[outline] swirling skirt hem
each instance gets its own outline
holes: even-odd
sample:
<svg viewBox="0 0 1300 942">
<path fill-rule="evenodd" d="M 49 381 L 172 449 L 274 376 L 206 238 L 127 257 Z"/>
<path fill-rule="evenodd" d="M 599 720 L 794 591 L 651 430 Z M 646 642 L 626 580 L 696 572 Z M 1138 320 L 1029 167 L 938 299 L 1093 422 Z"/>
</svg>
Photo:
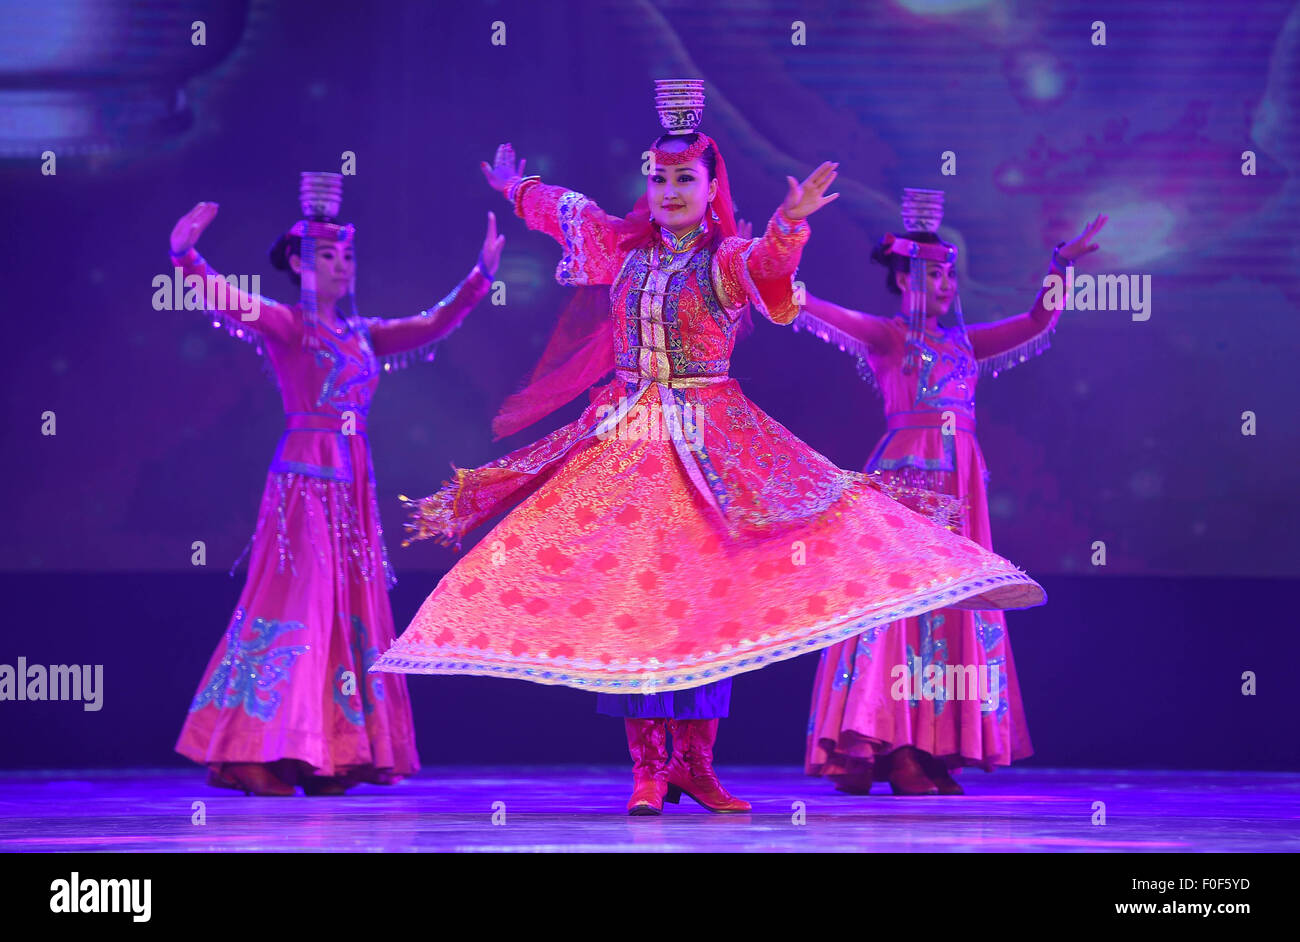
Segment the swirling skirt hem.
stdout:
<svg viewBox="0 0 1300 942">
<path fill-rule="evenodd" d="M 1036 606 L 1046 601 L 1045 592 L 1026 574 L 971 577 L 899 600 L 889 600 L 858 611 L 836 614 L 814 625 L 761 636 L 757 642 L 692 658 L 668 662 L 598 663 L 576 657 L 519 656 L 474 648 L 398 642 L 373 664 L 371 672 L 484 676 L 502 677 L 607 693 L 646 694 L 688 689 L 814 652 L 872 628 L 939 608 L 1008 609 Z"/>
</svg>

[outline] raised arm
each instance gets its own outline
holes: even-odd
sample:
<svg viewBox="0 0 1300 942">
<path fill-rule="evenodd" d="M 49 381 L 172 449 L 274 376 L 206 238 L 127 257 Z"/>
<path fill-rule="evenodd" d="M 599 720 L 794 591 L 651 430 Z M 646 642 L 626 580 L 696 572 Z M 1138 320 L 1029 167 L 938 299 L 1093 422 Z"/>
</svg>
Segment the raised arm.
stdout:
<svg viewBox="0 0 1300 942">
<path fill-rule="evenodd" d="M 1039 291 L 1029 311 L 994 322 L 968 327 L 967 331 L 975 357 L 983 368 L 996 374 L 1046 350 L 1049 346 L 1048 337 L 1054 331 L 1060 316 L 1060 310 L 1049 307 L 1046 300 L 1049 290 L 1045 284 Z M 1081 235 L 1067 243 L 1061 243 L 1053 254 L 1049 272 L 1061 278 L 1065 277 L 1065 268 L 1070 266 L 1079 258 L 1099 248 L 1092 240 L 1109 218 L 1100 213 L 1093 221 L 1085 226 Z"/>
<path fill-rule="evenodd" d="M 299 334 L 301 326 L 291 309 L 259 294 L 243 290 L 240 279 L 222 276 L 197 252 L 196 242 L 218 211 L 218 203 L 201 202 L 178 221 L 170 236 L 170 256 L 173 266 L 181 270 L 184 281 L 186 307 L 191 308 L 190 298 L 199 302 L 192 306 L 220 319 L 232 336 L 254 343 L 261 338 L 270 338 L 284 343 Z"/>
<path fill-rule="evenodd" d="M 801 184 L 788 176 L 789 191 L 785 200 L 769 221 L 762 238 L 747 240 L 737 238 L 725 240 L 714 257 L 714 281 L 720 297 L 729 308 L 738 307 L 748 297 L 762 314 L 777 324 L 790 324 L 800 311 L 795 303 L 792 281 L 810 232 L 806 217 L 837 198 L 838 194 L 824 196 L 824 191 L 835 178 L 837 165 L 826 161 Z"/>
<path fill-rule="evenodd" d="M 967 332 L 976 360 L 983 361 L 1004 356 L 1024 346 L 1028 355 L 1028 346 L 1054 329 L 1059 319 L 1059 311 L 1053 311 L 1043 303 L 1048 288 L 1044 287 L 1038 292 L 1030 311 L 1000 320 L 968 327 Z"/>
<path fill-rule="evenodd" d="M 624 259 L 618 248 L 619 237 L 618 220 L 608 215 L 595 203 L 579 192 L 541 183 L 540 176 L 523 176 L 526 161 L 516 159 L 511 144 L 503 144 L 498 147 L 494 164 L 480 163 L 488 183 L 510 201 L 517 215 L 524 220 L 528 228 L 548 234 L 562 246 L 563 255 L 556 269 L 556 281 L 564 285 L 591 285 L 612 284 Z"/>
<path fill-rule="evenodd" d="M 435 359 L 437 345 L 459 327 L 471 310 L 488 294 L 500 259 L 505 237 L 497 235 L 495 215 L 489 211 L 487 232 L 477 264 L 456 287 L 436 305 L 416 315 L 402 318 L 362 318 L 370 337 L 372 346 L 386 371 L 403 368 L 415 360 L 431 362 Z"/>
<path fill-rule="evenodd" d="M 797 326 L 813 331 L 826 340 L 847 338 L 852 341 L 859 354 L 865 354 L 868 349 L 876 353 L 884 352 L 900 345 L 900 333 L 891 327 L 892 319 L 843 307 L 806 293 L 806 300 L 796 321 Z"/>
<path fill-rule="evenodd" d="M 714 285 L 720 299 L 728 310 L 739 310 L 747 300 L 752 301 L 761 313 L 777 324 L 788 324 L 796 317 L 798 309 L 794 302 L 792 282 L 804 246 L 811 233 L 806 221 L 786 219 L 779 208 L 769 222 L 762 237 L 748 240 L 733 238 L 723 240 L 713 260 Z"/>
</svg>

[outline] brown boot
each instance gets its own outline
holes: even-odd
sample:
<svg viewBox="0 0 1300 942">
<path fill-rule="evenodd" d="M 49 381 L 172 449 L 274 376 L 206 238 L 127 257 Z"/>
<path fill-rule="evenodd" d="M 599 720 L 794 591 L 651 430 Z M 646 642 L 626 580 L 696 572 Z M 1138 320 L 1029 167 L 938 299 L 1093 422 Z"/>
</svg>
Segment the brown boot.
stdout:
<svg viewBox="0 0 1300 942">
<path fill-rule="evenodd" d="M 888 757 L 889 769 L 888 778 L 893 794 L 897 796 L 910 796 L 933 795 L 940 793 L 937 786 L 928 778 L 919 760 L 920 751 L 908 745 L 890 753 Z"/>
<path fill-rule="evenodd" d="M 244 791 L 246 795 L 285 797 L 295 795 L 294 786 L 278 777 L 269 764 L 261 763 L 224 763 L 216 777 L 223 783 L 223 787 L 233 787 Z"/>
<path fill-rule="evenodd" d="M 719 720 L 715 719 L 669 720 L 673 741 L 673 754 L 668 766 L 668 788 L 666 800 L 677 804 L 683 792 L 712 813 L 747 813 L 752 810 L 749 802 L 731 796 L 719 782 L 713 768 L 713 746 L 716 739 Z"/>
<path fill-rule="evenodd" d="M 937 788 L 940 795 L 964 795 L 964 789 L 950 774 L 946 765 L 943 761 L 927 753 L 921 753 L 921 764 L 926 775 Z"/>
<path fill-rule="evenodd" d="M 661 718 L 641 719 L 625 718 L 625 728 L 629 749 L 633 762 L 634 790 L 627 807 L 629 815 L 661 815 L 667 786 L 667 772 L 668 758 L 666 746 L 666 721 Z"/>
<path fill-rule="evenodd" d="M 853 795 L 866 795 L 870 793 L 874 780 L 874 770 L 869 765 L 865 770 L 828 775 L 827 777 L 835 786 L 837 790 L 843 793 Z"/>
<path fill-rule="evenodd" d="M 303 778 L 301 783 L 304 793 L 309 796 L 337 796 L 345 794 L 350 786 L 344 778 L 335 776 L 309 776 Z"/>
</svg>

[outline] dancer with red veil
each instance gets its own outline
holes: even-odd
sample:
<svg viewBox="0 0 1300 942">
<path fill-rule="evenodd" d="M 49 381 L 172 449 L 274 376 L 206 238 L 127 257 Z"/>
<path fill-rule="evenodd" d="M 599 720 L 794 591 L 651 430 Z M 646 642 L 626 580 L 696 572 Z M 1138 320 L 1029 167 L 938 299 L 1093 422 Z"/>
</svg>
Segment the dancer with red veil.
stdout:
<svg viewBox="0 0 1300 942">
<path fill-rule="evenodd" d="M 376 670 L 507 677 L 596 691 L 602 711 L 622 716 L 635 771 L 630 814 L 659 814 L 665 801 L 687 794 L 712 811 L 743 812 L 750 806 L 720 787 L 711 759 L 719 718 L 726 715 L 730 677 L 812 651 L 909 614 L 953 604 L 985 609 L 1041 604 L 1042 588 L 1010 563 L 922 515 L 950 520 L 958 504 L 916 488 L 890 488 L 867 475 L 839 469 L 750 402 L 727 372 L 732 347 L 746 327 L 750 303 L 775 324 L 795 318 L 792 279 L 809 232 L 808 216 L 836 198 L 825 195 L 836 166 L 825 162 L 801 183 L 787 176 L 788 193 L 758 239 L 738 239 L 725 163 L 715 141 L 696 130 L 703 107 L 702 82 L 657 82 L 662 135 L 653 143 L 645 194 L 626 218 L 611 217 L 584 195 L 529 177 L 507 143 L 483 173 L 528 224 L 560 242 L 559 283 L 586 287 L 566 311 L 528 386 L 507 401 L 493 426 L 500 437 L 521 429 L 614 372 L 577 420 L 479 469 L 458 469 L 437 493 L 412 503 L 411 537 L 457 545 L 469 531 L 505 509 L 514 509 L 443 578 Z"/>
</svg>

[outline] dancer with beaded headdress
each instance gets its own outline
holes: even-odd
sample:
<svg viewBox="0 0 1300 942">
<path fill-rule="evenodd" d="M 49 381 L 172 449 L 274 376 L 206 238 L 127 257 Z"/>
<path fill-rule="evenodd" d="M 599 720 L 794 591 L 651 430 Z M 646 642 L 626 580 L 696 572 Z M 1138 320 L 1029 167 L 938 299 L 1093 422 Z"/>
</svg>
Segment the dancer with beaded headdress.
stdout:
<svg viewBox="0 0 1300 942">
<path fill-rule="evenodd" d="M 951 772 L 965 764 L 990 769 L 1032 754 L 1005 618 L 1001 612 L 947 608 L 912 616 L 841 641 L 823 650 L 813 692 L 805 765 L 808 774 L 826 776 L 844 793 L 867 794 L 873 782 L 887 780 L 896 795 L 962 794 Z M 876 385 L 884 400 L 888 429 L 863 469 L 895 483 L 918 486 L 961 499 L 966 507 L 962 533 L 991 549 L 986 492 L 987 470 L 975 435 L 974 390 L 980 372 L 995 375 L 1046 349 L 1060 313 L 1048 307 L 1048 288 L 1043 289 L 1028 312 L 993 323 L 966 327 L 956 289 L 956 248 L 936 237 L 943 210 L 942 191 L 907 189 L 903 205 L 904 235 L 887 234 L 871 257 L 888 269 L 887 288 L 902 298 L 903 313 L 890 319 L 849 310 L 811 295 L 793 324 L 857 356 L 860 374 Z M 1050 269 L 1061 276 L 1074 260 L 1098 248 L 1092 241 L 1107 219 L 1099 215 L 1074 241 L 1058 245 Z M 938 323 L 951 307 L 955 317 L 951 327 Z"/>
<path fill-rule="evenodd" d="M 284 402 L 287 424 L 269 470 L 251 548 L 249 575 L 223 639 L 212 656 L 175 745 L 178 752 L 209 767 L 209 783 L 262 795 L 292 795 L 297 784 L 308 794 L 340 794 L 359 782 L 391 784 L 419 769 L 405 678 L 366 672 L 395 636 L 388 591 L 395 582 L 384 545 L 365 419 L 381 373 L 417 360 L 432 361 L 438 345 L 488 292 L 504 241 L 496 232 L 492 213 L 477 266 L 437 306 L 407 318 L 358 317 L 355 305 L 354 228 L 336 223 L 343 179 L 336 173 L 303 173 L 300 194 L 304 216 L 271 248 L 271 261 L 302 287 L 300 303 L 287 305 L 236 291 L 195 251 L 195 242 L 218 212 L 216 203 L 200 203 L 177 223 L 171 235 L 171 257 L 197 295 L 226 301 L 213 320 L 266 356 Z"/>
<path fill-rule="evenodd" d="M 518 430 L 581 393 L 613 369 L 578 420 L 479 469 L 460 469 L 437 493 L 412 503 L 411 537 L 453 543 L 500 511 L 515 508 L 441 580 L 377 670 L 509 677 L 596 691 L 602 711 L 622 717 L 635 771 L 630 814 L 656 814 L 684 792 L 714 812 L 749 811 L 718 783 L 711 757 L 719 719 L 727 714 L 730 677 L 822 647 L 905 614 L 957 603 L 982 609 L 1040 604 L 1043 590 L 1014 566 L 889 497 L 871 477 L 837 468 L 750 402 L 728 373 L 730 353 L 752 305 L 778 325 L 795 318 L 792 279 L 809 232 L 808 216 L 836 198 L 823 194 L 837 174 L 826 162 L 801 183 L 787 176 L 788 192 L 759 239 L 738 239 L 725 163 L 715 140 L 696 130 L 703 107 L 703 82 L 657 82 L 660 119 L 667 132 L 652 144 L 645 192 L 627 218 L 609 216 L 583 194 L 527 176 L 508 143 L 482 171 L 531 229 L 546 232 L 563 247 L 556 278 L 563 284 L 587 287 L 567 310 L 527 387 L 507 400 L 494 426 L 500 436 Z M 916 489 L 893 490 L 939 517 L 952 511 L 952 503 Z"/>
</svg>

